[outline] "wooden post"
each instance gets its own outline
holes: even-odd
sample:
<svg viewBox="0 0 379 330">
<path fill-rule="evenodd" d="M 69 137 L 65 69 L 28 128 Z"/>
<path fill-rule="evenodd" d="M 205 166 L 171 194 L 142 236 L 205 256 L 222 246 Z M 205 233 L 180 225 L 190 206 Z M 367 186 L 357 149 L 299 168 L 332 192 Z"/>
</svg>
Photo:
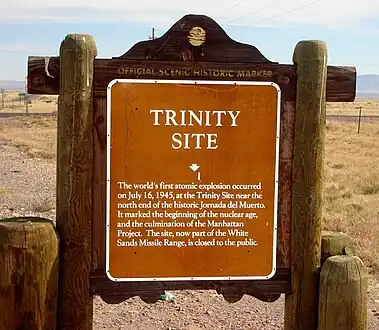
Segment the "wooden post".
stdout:
<svg viewBox="0 0 379 330">
<path fill-rule="evenodd" d="M 56 322 L 58 284 L 59 249 L 59 243 L 58 236 L 53 223 L 49 220 L 41 218 L 27 217 L 23 218 L 0 219 L 0 329 L 13 330 L 55 330 Z"/>
<path fill-rule="evenodd" d="M 321 41 L 302 41 L 297 44 L 294 53 L 293 60 L 297 67 L 297 84 L 295 137 L 294 146 L 292 204 L 291 255 L 292 260 L 291 275 L 292 292 L 285 298 L 285 330 L 317 330 L 318 289 L 318 269 L 320 265 L 320 259 L 322 204 L 323 157 L 326 120 L 325 111 L 327 64 L 327 48 L 325 43 Z"/>
<path fill-rule="evenodd" d="M 318 318 L 318 330 L 367 330 L 367 297 L 368 281 L 362 261 L 357 256 L 340 256 L 334 256 L 327 259 L 324 264 L 320 276 L 320 290 Z"/>
<path fill-rule="evenodd" d="M 326 231 L 322 231 L 321 244 L 321 267 L 328 258 L 332 256 L 341 255 L 346 255 L 353 256 L 355 252 L 354 242 L 347 234 L 340 232 Z"/>
<path fill-rule="evenodd" d="M 93 69 L 94 61 L 97 51 L 94 39 L 88 35 L 71 34 L 67 36 L 62 42 L 60 50 L 60 82 L 58 112 L 57 188 L 57 228 L 61 241 L 59 294 L 58 311 L 58 329 L 83 330 L 92 330 L 93 298 L 89 291 L 89 283 L 91 264 L 92 220 L 92 181 L 93 159 L 92 139 L 93 119 Z"/>
</svg>

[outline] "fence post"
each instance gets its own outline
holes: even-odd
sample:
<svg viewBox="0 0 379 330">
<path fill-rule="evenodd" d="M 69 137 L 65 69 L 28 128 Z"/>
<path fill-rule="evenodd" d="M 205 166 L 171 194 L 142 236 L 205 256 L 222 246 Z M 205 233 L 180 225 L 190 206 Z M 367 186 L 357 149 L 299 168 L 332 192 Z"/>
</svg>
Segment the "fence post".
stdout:
<svg viewBox="0 0 379 330">
<path fill-rule="evenodd" d="M 285 330 L 317 330 L 318 291 L 320 258 L 322 205 L 323 155 L 326 120 L 325 111 L 327 64 L 327 48 L 325 43 L 321 41 L 300 41 L 296 46 L 293 57 L 293 61 L 297 67 L 297 77 L 296 118 L 293 169 L 293 186 L 292 191 L 293 199 L 292 206 L 291 255 L 292 261 L 291 270 L 292 292 L 285 298 Z"/>
<path fill-rule="evenodd" d="M 61 242 L 58 314 L 58 329 L 83 330 L 92 330 L 93 298 L 89 291 L 89 282 L 91 265 L 92 231 L 92 182 L 93 160 L 92 134 L 93 124 L 93 75 L 94 59 L 97 54 L 96 44 L 92 36 L 79 34 L 70 34 L 62 41 L 60 49 L 60 79 L 58 113 L 57 185 L 57 228 Z"/>
<path fill-rule="evenodd" d="M 367 330 L 367 293 L 368 279 L 362 262 L 358 257 L 354 256 L 339 255 L 328 258 L 323 265 L 320 276 L 320 290 L 318 320 L 318 330 L 334 330 L 338 329 L 349 330 Z"/>
<path fill-rule="evenodd" d="M 59 240 L 53 223 L 49 220 L 36 217 L 20 217 L 0 220 L 0 329 L 13 330 L 25 329 L 32 330 L 55 330 L 56 322 L 58 283 L 59 251 Z"/>
<path fill-rule="evenodd" d="M 328 258 L 332 256 L 341 255 L 346 255 L 353 256 L 355 253 L 355 246 L 354 242 L 351 237 L 346 234 L 341 232 L 327 231 L 322 231 L 321 235 L 321 267 Z"/>
<path fill-rule="evenodd" d="M 358 129 L 357 133 L 359 134 L 360 133 L 361 119 L 362 107 L 359 107 L 359 112 L 358 125 Z"/>
</svg>

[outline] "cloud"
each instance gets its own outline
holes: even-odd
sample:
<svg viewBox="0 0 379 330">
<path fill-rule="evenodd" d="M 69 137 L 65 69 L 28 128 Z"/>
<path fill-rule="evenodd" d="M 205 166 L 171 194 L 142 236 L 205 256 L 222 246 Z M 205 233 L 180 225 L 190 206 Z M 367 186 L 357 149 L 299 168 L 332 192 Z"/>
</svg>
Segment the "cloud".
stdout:
<svg viewBox="0 0 379 330">
<path fill-rule="evenodd" d="M 99 1 L 93 0 L 68 0 L 56 2 L 48 0 L 35 0 L 27 2 L 23 0 L 1 0 L 0 22 L 39 21 L 78 21 L 97 22 L 114 21 L 147 23 L 165 27 L 174 23 L 184 15 L 189 13 L 209 15 L 222 25 L 266 26 L 279 27 L 308 24 L 330 28 L 341 28 L 358 26 L 367 19 L 379 18 L 379 0 L 326 0 L 272 0 L 265 4 L 252 0 L 230 2 L 225 0 L 183 0 L 179 1 L 165 0 L 158 1 L 152 0 L 140 0 L 136 1 L 114 0 Z"/>
<path fill-rule="evenodd" d="M 379 37 L 379 28 L 377 29 L 370 28 L 364 27 L 361 28 L 360 27 L 358 32 L 361 34 L 373 36 L 377 37 L 378 35 Z"/>
<path fill-rule="evenodd" d="M 41 46 L 27 44 L 19 43 L 13 43 L 9 44 L 0 44 L 0 52 L 15 52 L 36 53 L 42 53 L 49 52 L 53 51 L 50 48 Z"/>
</svg>

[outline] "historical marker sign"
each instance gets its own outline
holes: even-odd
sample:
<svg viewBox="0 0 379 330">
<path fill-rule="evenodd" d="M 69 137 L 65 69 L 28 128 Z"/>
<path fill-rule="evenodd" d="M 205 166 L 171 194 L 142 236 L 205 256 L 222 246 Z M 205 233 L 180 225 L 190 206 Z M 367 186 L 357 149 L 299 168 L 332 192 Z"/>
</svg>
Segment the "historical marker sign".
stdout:
<svg viewBox="0 0 379 330">
<path fill-rule="evenodd" d="M 113 281 L 269 279 L 276 273 L 276 229 L 277 223 L 280 105 L 280 89 L 275 83 L 265 82 L 114 80 L 108 86 L 107 210 L 106 267 L 107 276 Z"/>
</svg>

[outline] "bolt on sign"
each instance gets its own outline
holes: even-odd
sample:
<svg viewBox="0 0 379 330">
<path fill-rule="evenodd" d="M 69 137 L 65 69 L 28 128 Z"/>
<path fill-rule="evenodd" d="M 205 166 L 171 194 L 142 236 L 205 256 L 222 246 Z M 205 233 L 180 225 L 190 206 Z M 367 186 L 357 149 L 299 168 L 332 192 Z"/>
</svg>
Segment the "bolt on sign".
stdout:
<svg viewBox="0 0 379 330">
<path fill-rule="evenodd" d="M 107 89 L 107 199 L 106 274 L 113 281 L 269 279 L 275 275 L 276 263 L 280 106 L 281 91 L 277 84 L 270 82 L 256 82 L 165 80 L 112 80 Z"/>
</svg>

